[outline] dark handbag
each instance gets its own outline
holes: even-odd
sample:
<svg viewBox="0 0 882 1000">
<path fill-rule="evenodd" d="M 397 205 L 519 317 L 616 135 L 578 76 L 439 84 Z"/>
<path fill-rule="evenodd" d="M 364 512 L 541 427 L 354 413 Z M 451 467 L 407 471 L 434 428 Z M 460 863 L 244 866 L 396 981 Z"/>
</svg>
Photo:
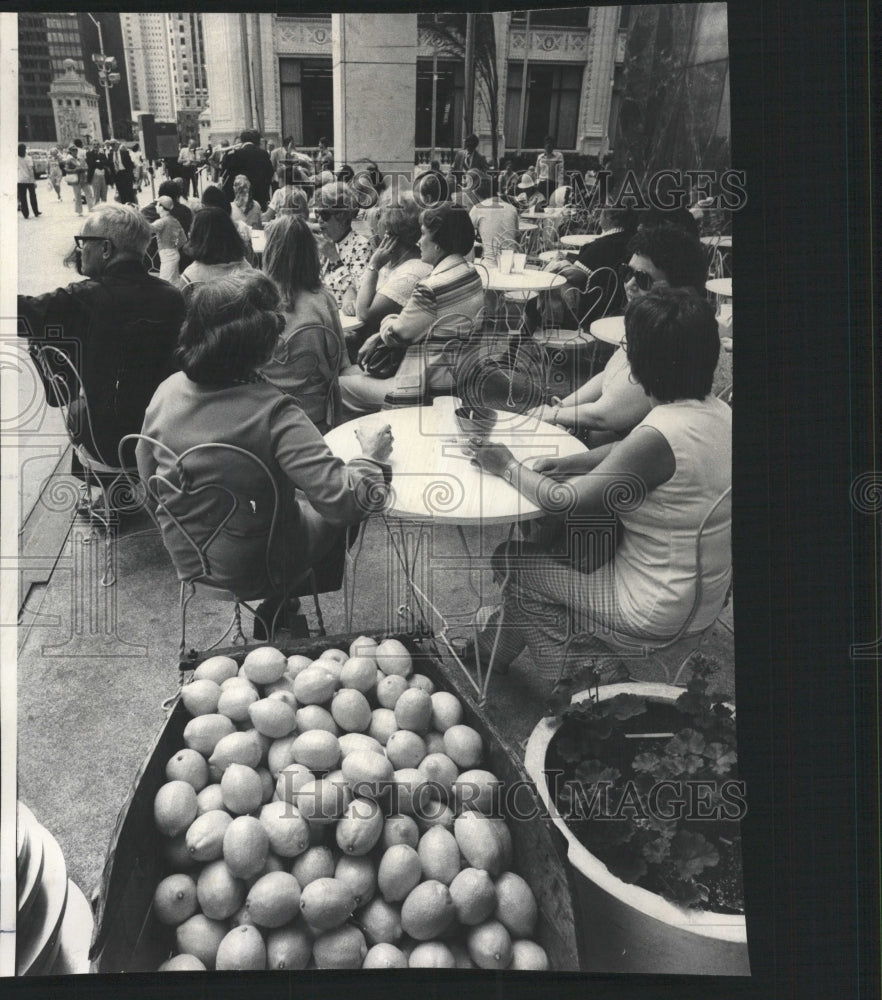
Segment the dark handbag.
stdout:
<svg viewBox="0 0 882 1000">
<path fill-rule="evenodd" d="M 374 346 L 365 354 L 360 363 L 362 368 L 366 374 L 373 378 L 382 380 L 387 379 L 395 375 L 407 351 L 407 346 L 390 346 L 378 340 Z"/>
</svg>

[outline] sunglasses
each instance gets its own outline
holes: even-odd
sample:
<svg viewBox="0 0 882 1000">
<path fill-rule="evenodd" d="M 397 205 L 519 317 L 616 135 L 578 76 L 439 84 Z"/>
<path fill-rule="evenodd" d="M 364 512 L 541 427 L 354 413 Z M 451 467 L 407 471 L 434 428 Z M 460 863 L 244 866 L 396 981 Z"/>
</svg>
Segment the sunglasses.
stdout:
<svg viewBox="0 0 882 1000">
<path fill-rule="evenodd" d="M 620 275 L 623 285 L 626 284 L 633 279 L 641 291 L 646 292 L 652 288 L 655 280 L 648 272 L 637 270 L 628 265 L 623 265 L 620 269 Z"/>
</svg>

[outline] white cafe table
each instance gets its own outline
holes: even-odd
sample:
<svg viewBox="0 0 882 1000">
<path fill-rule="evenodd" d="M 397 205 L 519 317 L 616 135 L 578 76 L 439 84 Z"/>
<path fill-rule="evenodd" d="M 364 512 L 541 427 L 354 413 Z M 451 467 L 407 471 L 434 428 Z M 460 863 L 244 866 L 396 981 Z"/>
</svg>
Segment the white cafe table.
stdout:
<svg viewBox="0 0 882 1000">
<path fill-rule="evenodd" d="M 409 587 L 425 623 L 424 603 L 442 623 L 442 631 L 435 633 L 449 649 L 484 702 L 492 668 L 492 657 L 484 678 L 479 670 L 478 681 L 465 669 L 447 638 L 448 621 L 413 580 L 413 569 L 417 564 L 423 526 L 449 525 L 457 528 L 465 553 L 473 563 L 463 526 L 510 525 L 510 536 L 516 523 L 541 517 L 542 511 L 502 478 L 480 471 L 461 450 L 470 437 L 459 429 L 452 411 L 460 402 L 454 397 L 441 397 L 432 406 L 399 408 L 364 416 L 338 426 L 324 436 L 332 453 L 346 462 L 362 453 L 355 429 L 391 426 L 394 443 L 389 462 L 392 474 L 390 496 L 382 516 Z M 561 428 L 522 414 L 496 410 L 497 423 L 484 439 L 505 444 L 520 461 L 530 467 L 541 458 L 560 457 L 587 452 L 584 444 Z M 413 523 L 417 528 L 414 542 Z"/>
<path fill-rule="evenodd" d="M 599 238 L 601 234 L 568 234 L 561 237 L 560 241 L 563 245 L 571 247 L 579 248 Z"/>
<path fill-rule="evenodd" d="M 713 294 L 729 298 L 732 297 L 732 278 L 716 278 L 708 280 L 705 284 L 705 289 Z"/>
<path fill-rule="evenodd" d="M 715 236 L 714 235 L 701 237 L 701 241 L 704 245 L 709 246 L 728 248 L 732 248 L 732 237 L 728 235 Z"/>
<path fill-rule="evenodd" d="M 530 210 L 520 213 L 520 218 L 533 221 L 540 221 L 544 219 L 559 219 L 566 213 L 567 207 L 553 207 L 547 208 L 543 211 Z"/>
<path fill-rule="evenodd" d="M 538 292 L 547 291 L 565 285 L 567 281 L 563 276 L 542 270 L 529 269 L 519 272 L 504 273 L 497 268 L 484 268 L 478 267 L 478 271 L 485 288 L 492 291 L 521 291 Z"/>
<path fill-rule="evenodd" d="M 523 221 L 523 217 L 519 218 L 518 228 L 520 232 L 532 232 L 538 229 L 538 224 L 528 221 Z"/>
<path fill-rule="evenodd" d="M 591 323 L 589 330 L 591 336 L 598 340 L 619 347 L 625 335 L 625 325 L 624 316 L 612 316 L 599 319 Z"/>
<path fill-rule="evenodd" d="M 352 316 L 340 312 L 339 315 L 342 329 L 344 334 L 351 331 L 355 331 L 359 329 L 364 325 L 363 321 L 359 320 L 357 316 L 352 315 Z"/>
</svg>

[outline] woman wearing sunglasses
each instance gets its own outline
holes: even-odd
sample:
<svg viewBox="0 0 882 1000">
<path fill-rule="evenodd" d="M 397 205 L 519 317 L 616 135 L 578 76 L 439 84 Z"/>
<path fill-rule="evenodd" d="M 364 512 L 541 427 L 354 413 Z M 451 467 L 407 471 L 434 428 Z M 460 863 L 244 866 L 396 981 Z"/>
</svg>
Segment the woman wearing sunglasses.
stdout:
<svg viewBox="0 0 882 1000">
<path fill-rule="evenodd" d="M 650 407 L 648 397 L 634 380 L 626 351 L 621 346 L 612 356 L 603 370 L 571 394 L 558 402 L 537 407 L 528 412 L 541 419 L 572 429 L 592 447 L 622 438 L 646 416 Z M 707 270 L 706 255 L 699 239 L 678 226 L 664 223 L 650 227 L 641 226 L 628 246 L 631 256 L 620 272 L 620 281 L 629 304 L 654 289 L 668 288 L 689 288 L 703 294 Z"/>
<path fill-rule="evenodd" d="M 374 249 L 370 239 L 352 231 L 352 223 L 358 214 L 360 206 L 355 191 L 347 184 L 335 182 L 323 185 L 316 193 L 314 199 L 314 208 L 319 228 L 318 247 L 322 259 L 321 276 L 324 283 L 333 294 L 342 313 L 351 316 L 356 314 L 356 298 L 360 282 Z"/>
<path fill-rule="evenodd" d="M 467 451 L 484 472 L 504 478 L 524 496 L 556 518 L 569 545 L 556 557 L 537 545 L 501 546 L 492 556 L 496 582 L 508 581 L 503 593 L 504 615 L 497 650 L 500 665 L 506 665 L 528 645 L 539 676 L 552 681 L 575 675 L 595 655 L 612 651 L 633 655 L 642 646 L 662 645 L 679 631 L 692 609 L 696 591 L 695 539 L 699 526 L 731 484 L 731 409 L 710 393 L 720 345 L 713 307 L 693 290 L 661 284 L 633 300 L 625 313 L 626 352 L 633 381 L 647 400 L 647 415 L 624 440 L 564 459 L 543 458 L 530 468 L 520 465 L 505 446 L 473 439 Z M 698 634 L 712 623 L 723 606 L 731 574 L 730 505 L 724 501 L 713 512 L 703 533 L 700 604 L 686 634 Z M 479 648 L 485 664 L 498 631 L 495 622 L 478 636 Z M 586 538 L 585 521 L 602 526 Z"/>
</svg>

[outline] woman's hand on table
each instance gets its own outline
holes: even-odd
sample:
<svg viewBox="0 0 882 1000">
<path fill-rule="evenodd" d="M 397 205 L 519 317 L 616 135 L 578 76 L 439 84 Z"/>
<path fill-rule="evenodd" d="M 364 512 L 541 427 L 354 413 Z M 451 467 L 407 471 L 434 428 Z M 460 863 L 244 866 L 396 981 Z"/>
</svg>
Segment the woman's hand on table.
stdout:
<svg viewBox="0 0 882 1000">
<path fill-rule="evenodd" d="M 540 421 L 552 422 L 553 417 L 555 410 L 559 408 L 557 405 L 545 404 L 541 404 L 526 411 L 526 415 L 534 418 Z"/>
<path fill-rule="evenodd" d="M 378 428 L 356 428 L 354 432 L 362 448 L 363 454 L 367 457 L 384 463 L 392 453 L 394 440 L 390 423 Z"/>
<path fill-rule="evenodd" d="M 341 307 L 341 313 L 346 316 L 356 316 L 356 298 L 351 286 L 344 295 Z"/>
<path fill-rule="evenodd" d="M 470 456 L 472 464 L 476 465 L 483 471 L 494 475 L 501 476 L 508 465 L 515 458 L 508 447 L 502 444 L 485 442 L 479 437 L 469 438 L 469 442 L 464 451 Z"/>
<path fill-rule="evenodd" d="M 374 347 L 380 339 L 380 333 L 378 332 L 368 337 L 359 349 L 357 357 L 359 364 L 363 359 Z"/>
</svg>

